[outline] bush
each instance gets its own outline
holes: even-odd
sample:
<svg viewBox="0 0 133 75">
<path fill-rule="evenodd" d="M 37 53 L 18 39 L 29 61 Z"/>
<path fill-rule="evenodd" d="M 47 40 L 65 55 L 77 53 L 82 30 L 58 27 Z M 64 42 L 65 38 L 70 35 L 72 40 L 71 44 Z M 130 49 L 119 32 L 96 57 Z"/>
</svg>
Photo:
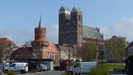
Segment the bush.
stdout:
<svg viewBox="0 0 133 75">
<path fill-rule="evenodd" d="M 52 70 L 49 68 L 47 68 L 47 71 Z"/>
<path fill-rule="evenodd" d="M 34 73 L 39 71 L 35 69 L 32 69 L 29 71 Z"/>
<path fill-rule="evenodd" d="M 128 72 L 128 75 L 133 75 L 133 55 L 131 55 L 131 57 L 130 55 L 126 61 L 125 60 L 126 64 L 126 68 Z"/>
<path fill-rule="evenodd" d="M 7 74 L 8 75 L 17 75 L 16 72 L 12 71 L 8 71 Z"/>
<path fill-rule="evenodd" d="M 63 73 L 61 74 L 63 75 L 69 75 L 69 72 L 65 72 Z M 72 75 L 71 73 L 70 75 Z"/>
<path fill-rule="evenodd" d="M 86 75 L 110 75 L 109 70 L 108 68 L 102 65 L 100 65 L 100 66 L 92 68 L 89 74 Z"/>
<path fill-rule="evenodd" d="M 54 66 L 54 70 L 59 70 L 60 69 L 59 66 Z"/>
</svg>

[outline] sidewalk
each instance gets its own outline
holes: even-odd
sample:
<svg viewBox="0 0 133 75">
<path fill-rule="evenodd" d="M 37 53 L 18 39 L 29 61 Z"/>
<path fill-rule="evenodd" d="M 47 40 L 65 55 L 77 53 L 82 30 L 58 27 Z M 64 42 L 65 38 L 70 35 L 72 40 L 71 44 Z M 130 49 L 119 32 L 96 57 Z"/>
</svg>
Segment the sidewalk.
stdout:
<svg viewBox="0 0 133 75">
<path fill-rule="evenodd" d="M 126 71 L 110 71 L 110 74 L 113 75 L 126 75 Z"/>
</svg>

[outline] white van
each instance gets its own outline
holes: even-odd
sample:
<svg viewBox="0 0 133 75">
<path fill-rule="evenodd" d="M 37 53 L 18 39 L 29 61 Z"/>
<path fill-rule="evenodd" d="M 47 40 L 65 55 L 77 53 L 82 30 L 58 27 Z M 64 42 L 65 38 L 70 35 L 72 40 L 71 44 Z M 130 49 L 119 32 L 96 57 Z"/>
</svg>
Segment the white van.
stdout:
<svg viewBox="0 0 133 75">
<path fill-rule="evenodd" d="M 78 62 L 76 63 L 71 67 L 68 69 L 66 70 L 74 73 L 86 73 L 90 72 L 90 69 L 97 66 L 99 64 L 96 62 Z"/>
<path fill-rule="evenodd" d="M 4 70 L 5 72 L 12 71 L 19 71 L 21 73 L 26 73 L 28 70 L 28 63 L 16 62 L 17 63 L 13 63 L 8 66 L 6 66 Z"/>
</svg>

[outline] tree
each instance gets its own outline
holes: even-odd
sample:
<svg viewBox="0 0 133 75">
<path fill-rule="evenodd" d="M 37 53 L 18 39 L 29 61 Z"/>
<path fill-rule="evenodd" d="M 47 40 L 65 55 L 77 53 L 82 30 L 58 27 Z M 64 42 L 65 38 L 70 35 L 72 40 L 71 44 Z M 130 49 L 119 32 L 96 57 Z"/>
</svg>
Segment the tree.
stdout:
<svg viewBox="0 0 133 75">
<path fill-rule="evenodd" d="M 89 61 L 94 61 L 92 60 L 96 59 L 96 54 L 98 53 L 98 49 L 95 43 L 90 43 L 87 48 L 88 58 L 89 56 Z"/>
<path fill-rule="evenodd" d="M 87 43 L 83 45 L 82 50 L 80 50 L 81 55 L 80 53 L 82 60 L 83 61 L 94 61 L 92 60 L 96 59 L 98 51 L 98 49 L 95 43 Z"/>
<path fill-rule="evenodd" d="M 5 64 L 5 60 L 7 62 L 9 62 L 11 53 L 12 53 L 14 45 L 14 43 L 10 42 L 12 41 L 7 40 L 3 42 L 0 42 L 0 53 L 1 63 L 4 64 Z"/>
<path fill-rule="evenodd" d="M 112 50 L 110 51 L 112 54 L 113 58 L 117 59 L 121 59 L 122 60 L 123 59 L 125 55 L 125 51 L 126 43 L 125 38 L 121 37 L 117 37 L 113 38 L 112 36 L 112 38 L 106 41 L 105 46 L 107 50 Z"/>
<path fill-rule="evenodd" d="M 73 45 L 66 44 L 62 46 L 59 46 L 60 48 L 59 47 L 61 55 L 61 59 L 64 59 L 73 60 L 74 56 L 74 50 Z"/>
</svg>

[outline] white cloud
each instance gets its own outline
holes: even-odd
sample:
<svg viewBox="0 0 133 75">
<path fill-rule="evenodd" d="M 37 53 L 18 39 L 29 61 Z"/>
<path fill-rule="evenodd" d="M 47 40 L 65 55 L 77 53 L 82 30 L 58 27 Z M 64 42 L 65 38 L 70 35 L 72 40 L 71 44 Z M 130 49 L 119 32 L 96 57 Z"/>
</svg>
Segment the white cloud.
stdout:
<svg viewBox="0 0 133 75">
<path fill-rule="evenodd" d="M 33 37 L 34 34 L 27 31 L 28 30 L 20 29 L 22 30 L 18 29 L 6 29 L 1 31 L 0 30 L 1 36 L 2 37 L 6 37 L 13 41 L 16 45 L 22 45 L 26 42 L 32 40 L 33 40 L 34 36 Z"/>
<path fill-rule="evenodd" d="M 101 33 L 103 33 L 106 40 L 107 39 L 108 39 L 112 37 L 112 35 L 120 36 L 125 37 L 126 37 L 126 40 L 130 42 L 133 40 L 133 36 L 132 32 L 133 28 L 133 18 L 127 18 L 123 17 L 121 18 L 117 21 L 116 22 L 116 23 L 111 26 L 107 26 L 103 25 L 105 26 L 100 26 L 101 28 Z"/>
<path fill-rule="evenodd" d="M 50 26 L 48 26 L 46 28 L 47 33 L 46 31 L 46 37 L 49 42 L 52 42 L 56 44 L 58 43 L 58 24 Z"/>
</svg>

